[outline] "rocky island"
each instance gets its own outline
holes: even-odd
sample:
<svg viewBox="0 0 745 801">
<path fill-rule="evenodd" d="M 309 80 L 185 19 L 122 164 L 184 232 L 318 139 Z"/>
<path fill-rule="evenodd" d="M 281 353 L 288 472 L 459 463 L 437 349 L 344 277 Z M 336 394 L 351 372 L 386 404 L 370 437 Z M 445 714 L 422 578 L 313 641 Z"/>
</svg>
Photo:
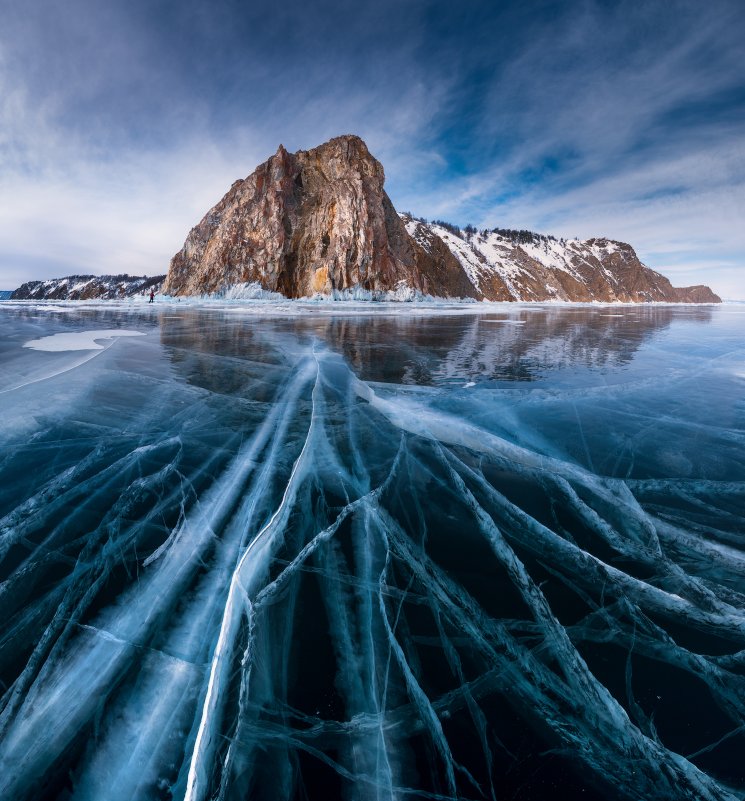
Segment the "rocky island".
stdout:
<svg viewBox="0 0 745 801">
<path fill-rule="evenodd" d="M 163 291 L 172 295 L 197 295 L 252 287 L 294 298 L 322 295 L 340 299 L 410 300 L 420 296 L 510 301 L 568 301 L 713 303 L 721 299 L 706 286 L 675 288 L 666 277 L 643 265 L 630 245 L 602 238 L 562 240 L 525 231 L 466 229 L 398 214 L 384 189 L 385 171 L 359 137 L 346 134 L 308 151 L 289 152 L 283 147 L 245 179 L 236 181 L 225 195 L 189 233 L 182 249 L 172 258 Z"/>
</svg>

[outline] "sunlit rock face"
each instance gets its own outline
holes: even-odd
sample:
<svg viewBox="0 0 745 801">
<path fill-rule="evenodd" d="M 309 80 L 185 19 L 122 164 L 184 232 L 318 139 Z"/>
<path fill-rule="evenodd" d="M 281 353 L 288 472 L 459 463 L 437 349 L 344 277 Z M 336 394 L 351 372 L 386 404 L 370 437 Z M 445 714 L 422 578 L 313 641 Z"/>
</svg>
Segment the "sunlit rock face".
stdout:
<svg viewBox="0 0 745 801">
<path fill-rule="evenodd" d="M 406 301 L 416 293 L 447 297 L 476 297 L 478 293 L 447 247 L 436 253 L 423 249 L 409 236 L 383 188 L 384 167 L 371 156 L 364 142 L 356 136 L 341 136 L 311 150 L 290 154 L 281 145 L 277 153 L 244 180 L 236 182 L 225 196 L 189 234 L 182 250 L 172 259 L 164 291 L 174 295 L 216 292 L 235 285 L 257 283 L 264 289 L 292 298 L 319 294 L 362 297 L 392 295 Z"/>
<path fill-rule="evenodd" d="M 485 313 L 338 315 L 306 308 L 259 316 L 173 304 L 152 310 L 96 308 L 45 316 L 28 304 L 0 319 L 0 454 L 0 798 L 15 801 L 368 801 L 448 800 L 731 801 L 742 798 L 745 700 L 744 489 L 742 402 L 742 316 L 722 308 L 515 308 Z M 21 344 L 44 336 L 121 328 L 141 332 L 88 354 L 28 350 Z"/>
</svg>

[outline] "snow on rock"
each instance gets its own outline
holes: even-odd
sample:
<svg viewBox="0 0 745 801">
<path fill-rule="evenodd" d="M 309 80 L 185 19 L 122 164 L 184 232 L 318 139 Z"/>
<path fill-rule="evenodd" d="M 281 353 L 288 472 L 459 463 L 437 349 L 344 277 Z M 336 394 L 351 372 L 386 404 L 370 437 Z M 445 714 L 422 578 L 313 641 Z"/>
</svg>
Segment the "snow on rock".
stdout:
<svg viewBox="0 0 745 801">
<path fill-rule="evenodd" d="M 43 281 L 32 281 L 25 283 L 11 294 L 9 300 L 67 300 L 112 299 L 128 297 L 139 294 L 145 294 L 152 290 L 159 293 L 165 276 L 143 276 L 139 277 L 123 274 L 114 276 L 110 275 L 95 276 L 91 275 L 77 275 Z"/>
<path fill-rule="evenodd" d="M 476 232 L 463 231 L 452 225 L 415 219 L 408 215 L 402 215 L 408 233 L 423 247 L 434 238 L 442 240 L 459 262 L 473 284 L 487 300 L 535 301 L 665 302 L 720 302 L 719 298 L 706 287 L 674 288 L 667 278 L 643 265 L 630 245 L 603 238 L 583 240 L 565 240 L 526 231 L 513 231 L 504 229 Z"/>
</svg>

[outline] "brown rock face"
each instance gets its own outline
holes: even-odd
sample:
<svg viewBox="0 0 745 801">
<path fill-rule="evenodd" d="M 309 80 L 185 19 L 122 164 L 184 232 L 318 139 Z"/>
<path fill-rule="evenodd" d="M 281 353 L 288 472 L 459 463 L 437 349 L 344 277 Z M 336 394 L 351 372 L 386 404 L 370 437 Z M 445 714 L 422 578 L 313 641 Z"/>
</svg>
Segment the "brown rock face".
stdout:
<svg viewBox="0 0 745 801">
<path fill-rule="evenodd" d="M 265 289 L 294 298 L 320 293 L 345 296 L 361 291 L 377 296 L 396 291 L 402 298 L 414 291 L 445 297 L 481 297 L 459 263 L 444 244 L 428 252 L 411 238 L 384 190 L 384 167 L 372 157 L 363 141 L 352 135 L 338 137 L 314 149 L 291 154 L 282 148 L 244 180 L 237 181 L 219 203 L 190 232 L 182 250 L 173 257 L 163 291 L 174 296 L 216 292 L 237 284 L 257 282 Z"/>
<path fill-rule="evenodd" d="M 712 291 L 708 286 L 702 285 L 695 285 L 690 287 L 678 288 L 673 287 L 673 292 L 675 293 L 677 302 L 688 303 L 722 303 L 721 298 Z"/>
<path fill-rule="evenodd" d="M 583 243 L 586 253 L 574 257 L 572 263 L 586 280 L 587 285 L 593 287 L 596 299 L 609 301 L 638 302 L 656 301 L 690 303 L 718 303 L 722 300 L 706 286 L 675 288 L 666 277 L 644 265 L 631 245 L 601 238 L 587 240 Z M 582 246 L 578 245 L 576 249 L 581 250 Z"/>
</svg>

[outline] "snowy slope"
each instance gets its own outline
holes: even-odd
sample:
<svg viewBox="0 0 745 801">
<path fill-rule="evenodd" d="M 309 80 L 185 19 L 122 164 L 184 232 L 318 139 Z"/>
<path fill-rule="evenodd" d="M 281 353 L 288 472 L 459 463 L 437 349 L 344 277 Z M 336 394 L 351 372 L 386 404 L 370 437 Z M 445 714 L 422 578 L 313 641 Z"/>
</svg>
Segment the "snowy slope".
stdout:
<svg viewBox="0 0 745 801">
<path fill-rule="evenodd" d="M 158 293 L 165 276 L 135 277 L 124 274 L 113 276 L 94 276 L 90 275 L 78 276 L 70 276 L 62 278 L 27 282 L 12 293 L 11 298 L 15 300 L 79 300 L 105 298 L 111 299 L 131 296 L 140 293 L 149 292 L 152 287 Z"/>
<path fill-rule="evenodd" d="M 458 260 L 474 286 L 489 300 L 541 301 L 552 300 L 568 301 L 639 302 L 659 301 L 680 302 L 719 302 L 717 295 L 702 293 L 699 287 L 675 289 L 665 277 L 642 264 L 631 245 L 602 238 L 565 240 L 523 231 L 503 230 L 464 232 L 454 226 L 431 223 L 402 214 L 408 233 L 425 249 L 434 234 L 443 241 Z"/>
</svg>

